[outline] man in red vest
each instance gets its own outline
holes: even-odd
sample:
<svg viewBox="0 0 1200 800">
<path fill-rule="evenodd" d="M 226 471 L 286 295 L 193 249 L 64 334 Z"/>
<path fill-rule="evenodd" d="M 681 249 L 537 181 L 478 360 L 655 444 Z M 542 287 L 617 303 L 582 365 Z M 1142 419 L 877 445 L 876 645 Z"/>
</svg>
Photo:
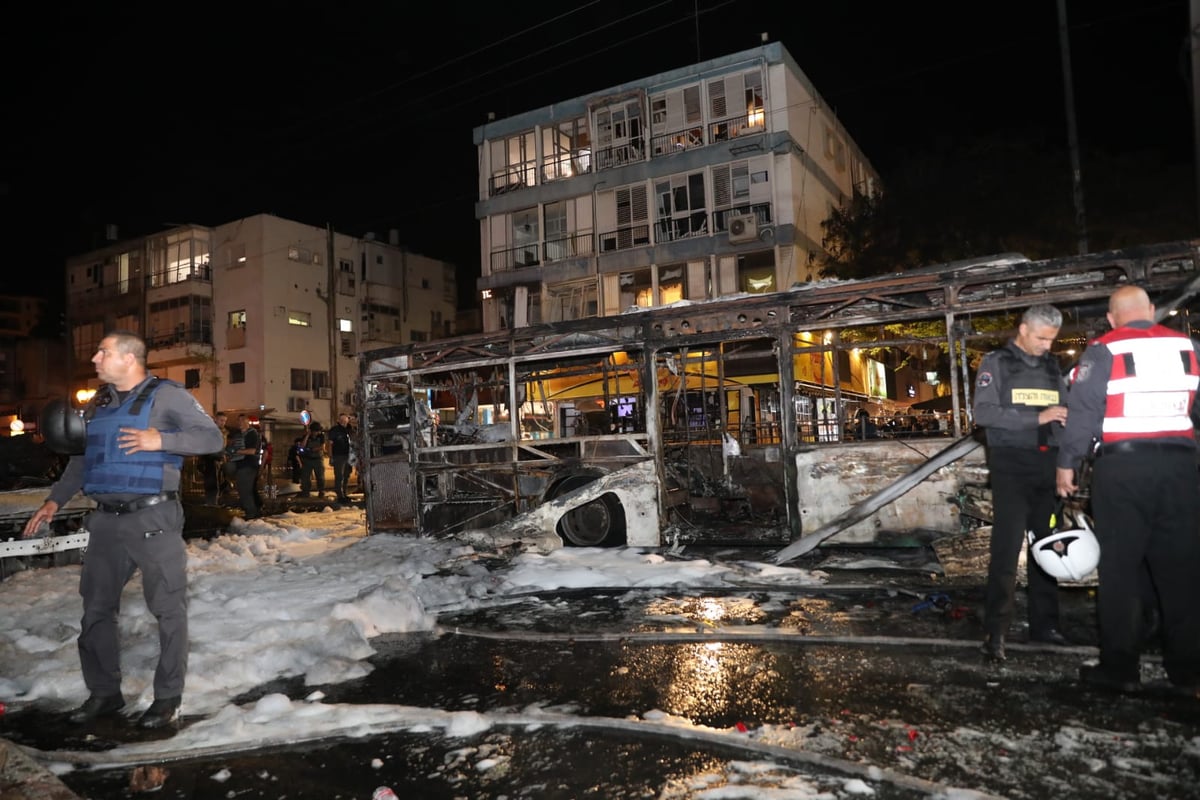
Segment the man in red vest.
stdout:
<svg viewBox="0 0 1200 800">
<path fill-rule="evenodd" d="M 1107 318 L 1113 330 L 1090 342 L 1078 365 L 1069 396 L 1069 416 L 1061 438 L 1056 473 L 1057 494 L 1064 497 L 1076 493 L 1078 469 L 1095 445 L 1099 446 L 1092 475 L 1092 512 L 1100 545 L 1098 615 L 1100 634 L 1100 663 L 1081 667 L 1081 681 L 1102 688 L 1129 691 L 1140 688 L 1144 580 L 1144 569 L 1151 577 L 1161 609 L 1165 668 L 1173 690 L 1194 697 L 1200 688 L 1200 581 L 1195 573 L 1200 562 L 1200 499 L 1195 432 L 1199 414 L 1195 400 L 1200 380 L 1200 349 L 1187 335 L 1154 322 L 1155 310 L 1143 288 L 1127 285 L 1111 294 Z"/>
</svg>

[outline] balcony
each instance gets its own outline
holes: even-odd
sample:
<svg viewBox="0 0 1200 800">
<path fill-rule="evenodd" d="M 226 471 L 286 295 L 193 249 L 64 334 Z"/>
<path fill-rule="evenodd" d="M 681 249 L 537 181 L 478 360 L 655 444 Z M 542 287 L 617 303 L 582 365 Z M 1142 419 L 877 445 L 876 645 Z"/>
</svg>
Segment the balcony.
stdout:
<svg viewBox="0 0 1200 800">
<path fill-rule="evenodd" d="M 213 351 L 211 326 L 206 322 L 188 326 L 180 324 L 172 333 L 160 334 L 156 333 L 146 337 L 148 365 L 159 366 L 166 366 L 191 363 L 196 363 L 211 355 Z"/>
<path fill-rule="evenodd" d="M 707 215 L 702 211 L 689 217 L 658 220 L 656 224 L 656 242 L 668 242 L 691 237 L 708 235 L 708 220 Z"/>
<path fill-rule="evenodd" d="M 585 232 L 554 239 L 547 239 L 545 243 L 545 262 L 552 262 L 559 261 L 575 257 L 592 255 L 594 251 L 594 244 L 592 232 Z"/>
<path fill-rule="evenodd" d="M 655 136 L 651 140 L 651 154 L 653 158 L 666 156 L 704 145 L 704 131 L 703 126 L 698 125 L 684 129 Z"/>
<path fill-rule="evenodd" d="M 540 255 L 540 245 L 535 242 L 500 251 L 491 253 L 491 270 L 492 274 L 511 271 L 517 269 L 540 266 L 541 262 Z"/>
<path fill-rule="evenodd" d="M 609 252 L 650 245 L 650 226 L 645 223 L 635 225 L 623 226 L 611 231 L 600 232 L 599 241 L 600 252 Z"/>
<path fill-rule="evenodd" d="M 584 148 L 577 151 L 557 153 L 552 156 L 548 156 L 543 159 L 543 183 L 566 179 L 591 172 L 591 150 Z"/>
<path fill-rule="evenodd" d="M 761 203 L 757 204 L 744 204 L 712 212 L 714 232 L 728 232 L 729 218 L 734 215 L 746 215 L 753 214 L 760 229 L 773 223 L 772 208 L 771 203 Z"/>
<path fill-rule="evenodd" d="M 535 162 L 527 162 L 510 166 L 502 170 L 499 170 L 490 177 L 488 191 L 490 197 L 510 192 L 528 186 L 534 186 L 536 166 Z"/>
<path fill-rule="evenodd" d="M 601 149 L 596 152 L 597 166 L 598 170 L 602 170 L 614 168 L 644 160 L 644 145 L 642 140 L 639 138 L 625 144 L 612 146 Z"/>
<path fill-rule="evenodd" d="M 757 109 L 746 114 L 734 117 L 726 118 L 709 124 L 709 141 L 713 143 L 730 140 L 743 136 L 761 133 L 765 132 L 765 115 L 762 109 Z"/>
</svg>

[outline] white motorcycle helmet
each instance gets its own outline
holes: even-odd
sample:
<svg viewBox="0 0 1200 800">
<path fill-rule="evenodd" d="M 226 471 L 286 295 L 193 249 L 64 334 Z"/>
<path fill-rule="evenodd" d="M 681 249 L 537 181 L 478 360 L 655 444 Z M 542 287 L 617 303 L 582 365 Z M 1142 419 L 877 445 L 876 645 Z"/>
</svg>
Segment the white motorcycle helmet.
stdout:
<svg viewBox="0 0 1200 800">
<path fill-rule="evenodd" d="M 1085 515 L 1076 514 L 1078 527 L 1066 530 L 1059 530 L 1038 540 L 1032 530 L 1027 532 L 1031 552 L 1036 562 L 1046 573 L 1059 580 L 1082 580 L 1097 568 L 1100 556 L 1100 546 Z"/>
</svg>

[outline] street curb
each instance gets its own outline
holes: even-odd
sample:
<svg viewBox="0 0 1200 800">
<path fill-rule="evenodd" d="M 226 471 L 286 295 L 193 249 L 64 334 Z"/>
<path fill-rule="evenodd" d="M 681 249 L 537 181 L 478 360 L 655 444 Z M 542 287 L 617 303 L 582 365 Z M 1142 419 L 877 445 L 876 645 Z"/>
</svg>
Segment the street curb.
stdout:
<svg viewBox="0 0 1200 800">
<path fill-rule="evenodd" d="M 5 800 L 81 800 L 55 776 L 39 764 L 16 745 L 6 739 L 0 738 L 0 788 Z"/>
</svg>

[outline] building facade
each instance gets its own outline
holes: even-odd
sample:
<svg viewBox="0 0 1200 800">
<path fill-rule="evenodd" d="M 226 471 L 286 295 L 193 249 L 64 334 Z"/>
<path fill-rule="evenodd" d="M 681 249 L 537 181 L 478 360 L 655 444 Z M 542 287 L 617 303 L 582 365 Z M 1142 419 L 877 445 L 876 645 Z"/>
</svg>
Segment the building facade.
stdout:
<svg viewBox="0 0 1200 800">
<path fill-rule="evenodd" d="M 358 353 L 363 349 L 452 335 L 456 311 L 455 269 L 451 264 L 405 251 L 394 232 L 384 242 L 369 234 L 359 238 L 262 213 L 213 227 L 186 224 L 146 237 L 120 241 L 67 260 L 67 318 L 71 336 L 73 386 L 83 391 L 98 385 L 90 360 L 106 331 L 119 328 L 135 331 L 147 339 L 149 371 L 187 386 L 206 409 L 245 411 L 294 423 L 303 409 L 327 426 L 353 405 Z"/>
<path fill-rule="evenodd" d="M 770 44 L 639 80 L 483 125 L 473 131 L 481 166 L 476 214 L 481 233 L 481 275 L 478 281 L 484 331 L 620 313 L 632 307 L 652 307 L 746 293 L 770 292 L 815 279 L 822 238 L 821 223 L 856 191 L 868 195 L 878 188 L 876 172 L 781 43 Z"/>
</svg>

